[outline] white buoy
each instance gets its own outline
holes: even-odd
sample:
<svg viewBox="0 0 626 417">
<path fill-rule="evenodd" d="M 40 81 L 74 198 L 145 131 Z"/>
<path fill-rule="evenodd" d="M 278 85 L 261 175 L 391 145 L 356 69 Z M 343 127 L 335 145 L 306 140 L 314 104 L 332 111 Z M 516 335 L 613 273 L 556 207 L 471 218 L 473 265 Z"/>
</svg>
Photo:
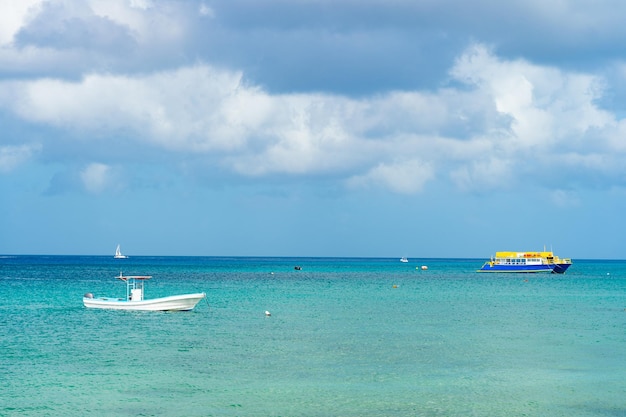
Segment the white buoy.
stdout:
<svg viewBox="0 0 626 417">
<path fill-rule="evenodd" d="M 265 316 L 269 316 L 267 317 L 271 316 L 271 313 L 269 311 L 265 311 Z"/>
<path fill-rule="evenodd" d="M 429 268 L 425 265 L 424 265 L 422 266 L 421 267 L 422 270 L 426 270 Z"/>
</svg>

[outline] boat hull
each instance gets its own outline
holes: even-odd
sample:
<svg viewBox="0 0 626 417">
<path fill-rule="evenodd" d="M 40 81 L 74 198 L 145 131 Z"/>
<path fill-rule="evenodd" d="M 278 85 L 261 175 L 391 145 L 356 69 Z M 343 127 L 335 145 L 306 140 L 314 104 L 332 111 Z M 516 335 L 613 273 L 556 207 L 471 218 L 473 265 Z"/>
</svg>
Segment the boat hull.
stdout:
<svg viewBox="0 0 626 417">
<path fill-rule="evenodd" d="M 555 273 L 561 274 L 565 273 L 567 269 L 571 266 L 571 263 L 558 263 L 554 265 L 554 268 L 552 272 Z"/>
<path fill-rule="evenodd" d="M 93 298 L 83 297 L 84 306 L 88 308 L 123 310 L 146 311 L 188 311 L 193 310 L 199 301 L 206 297 L 206 293 L 190 294 L 171 296 L 153 299 L 136 301 L 129 301 L 125 299 L 107 298 Z"/>
<path fill-rule="evenodd" d="M 494 264 L 492 265 L 487 261 L 479 271 L 480 272 L 510 273 L 549 273 L 553 272 L 553 267 L 550 265 L 510 265 Z"/>
</svg>

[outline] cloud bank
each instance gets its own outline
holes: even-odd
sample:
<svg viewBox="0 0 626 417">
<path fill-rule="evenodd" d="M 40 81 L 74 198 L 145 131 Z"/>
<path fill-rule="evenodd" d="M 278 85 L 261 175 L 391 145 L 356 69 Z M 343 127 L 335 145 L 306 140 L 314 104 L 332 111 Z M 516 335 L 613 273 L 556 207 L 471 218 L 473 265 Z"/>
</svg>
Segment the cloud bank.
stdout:
<svg viewBox="0 0 626 417">
<path fill-rule="evenodd" d="M 267 177 L 333 178 L 348 188 L 381 188 L 401 194 L 420 193 L 433 182 L 448 183 L 460 191 L 503 190 L 530 182 L 549 188 L 623 186 L 626 171 L 620 162 L 626 149 L 623 117 L 600 105 L 611 85 L 602 73 L 563 68 L 500 55 L 492 44 L 477 41 L 464 45 L 445 70 L 445 77 L 433 88 L 413 88 L 416 84 L 358 95 L 342 91 L 283 91 L 256 81 L 258 74 L 246 63 L 238 67 L 236 57 L 215 59 L 212 51 L 200 55 L 197 34 L 212 35 L 245 27 L 245 33 L 262 30 L 259 22 L 236 19 L 231 10 L 200 2 L 94 1 L 84 2 L 30 1 L 6 7 L 0 38 L 0 62 L 5 69 L 0 84 L 0 110 L 23 124 L 55 132 L 49 136 L 35 135 L 21 139 L 5 136 L 0 144 L 0 169 L 6 176 L 31 158 L 56 159 L 83 169 L 73 169 L 88 192 L 100 192 L 111 186 L 105 180 L 108 167 L 119 163 L 113 154 L 95 156 L 87 149 L 105 148 L 113 141 L 132 148 L 141 163 L 159 163 L 166 159 L 175 168 L 192 159 L 224 175 L 252 181 Z M 340 43 L 364 31 L 355 21 L 348 21 L 346 30 L 336 32 Z M 551 8 L 518 4 L 525 13 L 552 16 Z M 398 10 L 412 10 L 409 3 L 400 3 L 397 9 L 389 8 L 383 21 L 399 18 Z M 280 28 L 295 33 L 307 32 L 309 25 L 303 21 L 297 28 Z M 287 4 L 273 4 L 293 11 Z M 322 12 L 314 6 L 313 14 Z"/>
</svg>

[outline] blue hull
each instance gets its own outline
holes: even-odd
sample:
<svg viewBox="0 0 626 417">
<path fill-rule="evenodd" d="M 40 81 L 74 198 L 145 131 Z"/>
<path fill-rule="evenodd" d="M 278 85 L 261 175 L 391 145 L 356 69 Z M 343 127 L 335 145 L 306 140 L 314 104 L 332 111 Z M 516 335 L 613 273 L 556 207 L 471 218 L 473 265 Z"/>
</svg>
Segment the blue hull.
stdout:
<svg viewBox="0 0 626 417">
<path fill-rule="evenodd" d="M 555 273 L 563 274 L 571 265 L 570 263 L 565 263 L 567 264 L 555 264 L 552 272 Z"/>
<path fill-rule="evenodd" d="M 480 272 L 486 272 L 509 273 L 549 273 L 553 272 L 553 265 L 501 265 L 497 264 L 491 265 L 487 261 L 479 271 Z M 564 265 L 566 270 L 568 265 Z"/>
</svg>

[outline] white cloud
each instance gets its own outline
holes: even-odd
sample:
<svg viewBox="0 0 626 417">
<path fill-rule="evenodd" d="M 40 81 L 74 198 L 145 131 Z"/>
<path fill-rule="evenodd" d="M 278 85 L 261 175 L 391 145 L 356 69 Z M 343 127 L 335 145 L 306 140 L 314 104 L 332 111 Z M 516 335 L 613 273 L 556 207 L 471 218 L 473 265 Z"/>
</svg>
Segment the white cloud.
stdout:
<svg viewBox="0 0 626 417">
<path fill-rule="evenodd" d="M 160 45 L 180 42 L 186 33 L 185 23 L 179 14 L 178 9 L 169 7 L 167 2 L 158 7 L 154 7 L 153 1 L 145 0 L 134 0 L 130 1 L 124 0 L 89 0 L 90 8 L 94 15 L 109 19 L 118 24 L 129 29 L 135 35 L 137 40 L 145 44 Z"/>
<path fill-rule="evenodd" d="M 579 206 L 581 202 L 579 196 L 577 192 L 564 190 L 560 189 L 557 189 L 550 193 L 550 198 L 553 204 L 560 207 L 574 207 Z"/>
<path fill-rule="evenodd" d="M 155 6 L 151 0 L 130 0 L 130 3 L 129 3 L 132 8 L 136 8 L 146 10 Z"/>
<path fill-rule="evenodd" d="M 474 87 L 476 94 L 487 96 L 494 103 L 497 111 L 511 119 L 507 129 L 496 132 L 485 131 L 481 135 L 491 146 L 476 160 L 468 160 L 460 167 L 452 171 L 451 177 L 458 186 L 464 189 L 496 188 L 507 185 L 514 185 L 524 173 L 562 166 L 576 170 L 570 163 L 574 159 L 588 162 L 587 154 L 592 150 L 618 151 L 619 147 L 609 142 L 618 128 L 618 124 L 613 114 L 599 108 L 596 103 L 603 93 L 603 80 L 592 75 L 566 72 L 553 68 L 534 65 L 523 60 L 505 61 L 498 58 L 483 45 L 478 44 L 471 47 L 458 60 L 450 74 Z M 581 169 L 589 168 L 589 164 L 577 165 Z M 590 139 L 596 141 L 594 145 L 587 143 Z M 471 141 L 478 143 L 476 137 Z"/>
<path fill-rule="evenodd" d="M 418 160 L 410 160 L 391 163 L 382 163 L 376 166 L 364 175 L 354 176 L 348 180 L 348 185 L 354 187 L 362 187 L 379 186 L 390 189 L 395 192 L 403 194 L 413 194 L 422 190 L 424 184 L 434 178 L 434 171 L 431 165 Z"/>
<path fill-rule="evenodd" d="M 616 129 L 607 132 L 608 149 L 610 149 L 620 153 L 626 153 L 626 120 L 623 119 L 618 122 Z"/>
<path fill-rule="evenodd" d="M 111 176 L 110 178 L 111 167 L 105 164 L 99 163 L 91 163 L 80 172 L 80 178 L 86 190 L 96 194 L 101 192 L 111 185 Z"/>
<path fill-rule="evenodd" d="M 44 0 L 0 0 L 0 47 L 10 44 L 13 40 L 15 35 L 25 24 L 30 16 L 38 11 L 39 6 L 46 1 Z"/>
<path fill-rule="evenodd" d="M 151 142 L 168 149 L 191 150 L 229 149 L 241 145 L 257 121 L 257 112 L 264 112 L 264 96 L 254 89 L 241 86 L 241 74 L 217 71 L 205 66 L 199 66 L 141 77 L 132 77 L 101 75 L 89 75 L 78 83 L 49 79 L 12 84 L 15 111 L 25 119 L 68 129 L 88 131 L 129 131 L 146 141 Z"/>
<path fill-rule="evenodd" d="M 467 191 L 490 190 L 500 188 L 506 184 L 511 184 L 512 168 L 513 163 L 508 157 L 495 155 L 485 157 L 472 161 L 468 161 L 459 168 L 454 170 L 450 173 L 450 177 L 459 189 Z"/>
<path fill-rule="evenodd" d="M 164 1 L 156 5 L 150 0 L 87 0 L 83 1 L 63 0 L 0 0 L 0 74 L 54 74 L 76 78 L 92 71 L 125 71 L 129 69 L 157 68 L 163 65 L 170 67 L 173 58 L 180 58 L 181 49 L 188 40 L 190 12 L 175 2 Z"/>
<path fill-rule="evenodd" d="M 207 4 L 202 3 L 199 7 L 199 13 L 201 16 L 208 17 L 212 18 L 215 17 L 215 13 L 213 9 L 206 5 Z"/>
<path fill-rule="evenodd" d="M 17 146 L 0 146 L 0 172 L 10 172 L 23 163 L 31 158 L 33 154 L 41 150 L 41 145 L 19 145 Z"/>
<path fill-rule="evenodd" d="M 454 77 L 476 87 L 493 99 L 498 111 L 513 118 L 511 129 L 518 146 L 525 147 L 541 145 L 559 140 L 567 136 L 579 137 L 591 128 L 605 126 L 613 122 L 612 116 L 607 112 L 599 109 L 593 102 L 602 94 L 602 80 L 590 75 L 564 72 L 553 68 L 537 66 L 522 60 L 504 61 L 498 58 L 483 45 L 477 44 L 468 49 L 458 60 L 451 73 Z"/>
<path fill-rule="evenodd" d="M 121 26 L 127 28 L 135 35 L 135 39 L 141 44 L 151 48 L 169 50 L 168 45 L 179 45 L 187 35 L 185 9 L 177 6 L 171 2 L 160 2 L 155 5 L 152 1 L 144 0 L 134 0 L 129 2 L 125 0 L 89 0 L 89 4 L 94 15 L 109 19 Z"/>
<path fill-rule="evenodd" d="M 75 132 L 88 141 L 122 133 L 143 146 L 180 155 L 207 156 L 235 174 L 257 176 L 277 174 L 304 175 L 330 175 L 347 180 L 350 185 L 384 187 L 399 193 L 417 193 L 433 178 L 448 178 L 462 190 L 494 189 L 510 186 L 529 173 L 562 167 L 573 172 L 599 169 L 585 157 L 592 139 L 598 152 L 619 153 L 626 151 L 620 138 L 625 124 L 594 103 L 603 93 L 602 80 L 592 75 L 566 72 L 554 68 L 538 66 L 522 60 L 509 61 L 499 58 L 484 45 L 471 46 L 458 60 L 449 74 L 471 88 L 448 88 L 425 93 L 417 91 L 401 91 L 360 98 L 328 94 L 270 94 L 259 87 L 246 82 L 241 72 L 218 69 L 206 64 L 133 76 L 93 73 L 76 82 L 50 78 L 27 81 L 0 83 L 0 106 L 11 109 L 25 120 Z M 96 165 L 85 172 L 92 190 L 99 188 L 98 175 L 104 176 L 105 166 Z M 603 176 L 620 175 L 618 164 L 603 165 Z"/>
</svg>

